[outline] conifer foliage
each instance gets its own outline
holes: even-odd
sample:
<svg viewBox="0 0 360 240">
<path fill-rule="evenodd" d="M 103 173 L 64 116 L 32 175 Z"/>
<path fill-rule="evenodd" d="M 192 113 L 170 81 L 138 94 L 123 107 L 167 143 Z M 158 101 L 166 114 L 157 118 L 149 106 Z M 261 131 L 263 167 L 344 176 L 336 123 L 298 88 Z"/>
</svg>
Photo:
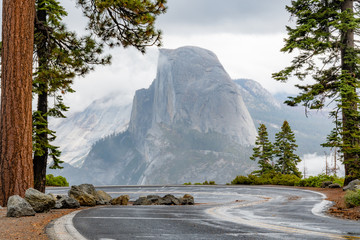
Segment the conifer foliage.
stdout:
<svg viewBox="0 0 360 240">
<path fill-rule="evenodd" d="M 127 0 L 123 1 L 105 0 L 101 1 L 95 0 L 77 0 L 78 5 L 82 8 L 84 15 L 88 17 L 89 20 L 88 27 L 91 30 L 106 43 L 111 47 L 121 45 L 124 47 L 133 46 L 143 53 L 145 53 L 146 47 L 155 45 L 160 47 L 161 43 L 161 30 L 156 30 L 154 25 L 157 16 L 166 12 L 166 0 Z"/>
<path fill-rule="evenodd" d="M 360 31 L 360 20 L 359 15 L 360 5 L 359 1 L 347 0 L 293 0 L 290 6 L 286 7 L 288 12 L 296 19 L 296 25 L 292 27 L 287 27 L 288 37 L 285 41 L 285 45 L 280 51 L 291 53 L 295 51 L 298 52 L 291 65 L 283 70 L 272 75 L 276 80 L 285 81 L 294 76 L 301 80 L 311 77 L 315 81 L 310 84 L 302 84 L 296 85 L 301 91 L 297 97 L 290 97 L 286 103 L 291 106 L 301 104 L 310 109 L 320 109 L 326 106 L 326 100 L 335 101 L 337 106 L 331 114 L 334 120 L 335 128 L 330 134 L 326 146 L 340 148 L 343 155 L 343 161 L 345 168 L 345 185 L 355 178 L 360 178 L 360 126 L 359 122 L 360 116 L 358 107 L 359 103 L 359 98 L 357 90 L 359 83 L 360 50 L 356 43 L 355 35 Z"/>
<path fill-rule="evenodd" d="M 285 174 L 293 174 L 297 176 L 297 177 L 301 177 L 301 174 L 297 167 L 297 165 L 301 160 L 298 155 L 294 154 L 298 146 L 296 143 L 295 136 L 290 127 L 289 123 L 285 120 L 281 128 L 280 132 L 276 133 L 274 147 L 275 145 L 274 153 L 277 158 L 276 168 L 280 173 Z"/>
<path fill-rule="evenodd" d="M 253 149 L 253 155 L 249 158 L 254 161 L 256 161 L 257 159 L 259 170 L 252 172 L 261 175 L 271 170 L 273 170 L 273 146 L 271 142 L 270 142 L 268 138 L 268 134 L 266 126 L 264 124 L 260 124 L 259 128 L 258 129 L 258 135 L 255 142 L 255 146 Z"/>
<path fill-rule="evenodd" d="M 279 173 L 283 174 L 294 175 L 301 178 L 301 174 L 297 166 L 297 164 L 302 161 L 296 153 L 295 154 L 297 148 L 295 136 L 290 127 L 289 123 L 285 120 L 281 128 L 280 132 L 276 133 L 275 138 L 275 143 L 273 144 L 269 141 L 268 136 L 267 128 L 264 124 L 260 124 L 258 131 L 258 135 L 255 142 L 255 146 L 253 149 L 253 155 L 249 158 L 255 161 L 257 160 L 259 169 L 251 173 L 259 175 Z"/>
</svg>

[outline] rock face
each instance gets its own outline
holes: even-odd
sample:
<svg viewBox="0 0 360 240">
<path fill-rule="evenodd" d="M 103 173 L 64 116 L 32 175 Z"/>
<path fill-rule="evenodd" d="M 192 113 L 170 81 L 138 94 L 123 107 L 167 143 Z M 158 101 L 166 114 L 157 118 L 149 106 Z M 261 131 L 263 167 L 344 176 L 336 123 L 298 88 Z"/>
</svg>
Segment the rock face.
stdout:
<svg viewBox="0 0 360 240">
<path fill-rule="evenodd" d="M 30 216 L 34 216 L 35 214 L 35 212 L 31 205 L 24 199 L 17 195 L 13 195 L 15 196 L 11 196 L 8 200 L 7 207 L 7 217 L 15 217 Z"/>
<path fill-rule="evenodd" d="M 142 89 L 137 91 L 134 98 L 129 128 L 126 132 L 100 140 L 92 148 L 81 169 L 84 172 L 91 172 L 97 176 L 93 181 L 94 184 L 154 184 L 194 182 L 202 182 L 207 179 L 222 183 L 228 182 L 236 175 L 250 173 L 255 167 L 255 163 L 248 160 L 252 150 L 251 145 L 255 142 L 256 131 L 253 121 L 244 103 L 238 88 L 226 72 L 214 54 L 207 50 L 195 47 L 185 47 L 174 50 L 168 50 L 164 49 L 160 51 L 157 75 L 151 86 L 147 89 Z M 80 174 L 77 181 L 82 182 L 90 180 Z"/>
<path fill-rule="evenodd" d="M 28 188 L 25 193 L 25 197 L 26 201 L 30 203 L 35 212 L 46 212 L 55 207 L 55 200 L 49 195 L 47 195 L 35 189 L 31 188 Z"/>
</svg>

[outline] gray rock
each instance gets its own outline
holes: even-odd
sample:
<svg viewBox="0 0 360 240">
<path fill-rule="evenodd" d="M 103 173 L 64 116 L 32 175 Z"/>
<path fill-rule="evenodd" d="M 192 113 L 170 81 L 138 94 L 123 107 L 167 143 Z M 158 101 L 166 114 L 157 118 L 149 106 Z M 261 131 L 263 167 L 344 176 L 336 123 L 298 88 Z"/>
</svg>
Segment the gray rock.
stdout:
<svg viewBox="0 0 360 240">
<path fill-rule="evenodd" d="M 163 198 L 162 197 L 159 204 L 162 205 L 180 205 L 180 203 L 179 199 L 174 196 L 170 194 L 165 195 Z"/>
<path fill-rule="evenodd" d="M 148 197 L 142 196 L 140 197 L 136 200 L 135 201 L 133 204 L 134 205 L 151 205 L 151 202 L 146 198 Z"/>
<path fill-rule="evenodd" d="M 82 184 L 78 186 L 82 191 L 93 196 L 94 196 L 95 202 L 96 200 L 96 205 L 103 205 L 107 204 L 104 198 L 98 194 L 95 188 L 92 184 Z"/>
<path fill-rule="evenodd" d="M 193 205 L 195 204 L 194 199 L 194 197 L 192 195 L 186 194 L 181 198 L 179 200 L 181 205 Z"/>
<path fill-rule="evenodd" d="M 110 201 L 111 205 L 128 205 L 129 200 L 129 196 L 127 195 L 124 195 L 120 196 L 116 198 L 115 198 Z M 139 203 L 138 205 L 140 205 Z"/>
<path fill-rule="evenodd" d="M 34 210 L 30 204 L 24 199 L 17 195 L 13 195 L 15 196 L 11 196 L 8 200 L 7 207 L 7 217 L 15 217 L 30 216 L 34 216 L 36 212 Z"/>
<path fill-rule="evenodd" d="M 348 185 L 343 188 L 344 191 L 349 190 L 355 191 L 358 187 L 360 184 L 360 180 L 358 179 L 351 181 Z"/>
<path fill-rule="evenodd" d="M 341 188 L 341 185 L 337 183 L 332 183 L 334 184 L 331 184 L 327 187 L 332 188 Z"/>
<path fill-rule="evenodd" d="M 82 187 L 73 185 L 75 186 L 71 186 L 71 188 L 68 193 L 68 196 L 73 198 L 77 200 L 81 206 L 95 206 L 97 202 L 94 196 L 94 195 L 88 193 L 84 191 Z M 87 189 L 86 187 L 85 189 Z"/>
<path fill-rule="evenodd" d="M 159 205 L 161 201 L 161 197 L 157 195 L 148 195 L 147 197 L 147 201 L 150 202 L 151 205 Z"/>
<path fill-rule="evenodd" d="M 35 212 L 46 212 L 55 207 L 55 201 L 52 196 L 45 194 L 35 189 L 32 188 L 28 188 L 25 193 L 25 197 L 26 201 L 30 203 L 30 204 L 33 208 Z"/>
<path fill-rule="evenodd" d="M 112 199 L 112 197 L 110 195 L 105 192 L 101 190 L 98 190 L 97 192 L 97 196 L 98 194 L 99 198 L 102 198 L 105 203 L 105 204 L 109 204 Z"/>
<path fill-rule="evenodd" d="M 78 208 L 80 207 L 80 203 L 75 199 L 71 197 L 67 196 L 62 196 L 61 198 L 57 200 L 54 208 L 59 209 L 71 209 Z"/>
<path fill-rule="evenodd" d="M 334 183 L 331 181 L 324 181 L 323 183 L 322 181 L 321 188 L 325 188 L 330 187 L 328 186 Z"/>
</svg>

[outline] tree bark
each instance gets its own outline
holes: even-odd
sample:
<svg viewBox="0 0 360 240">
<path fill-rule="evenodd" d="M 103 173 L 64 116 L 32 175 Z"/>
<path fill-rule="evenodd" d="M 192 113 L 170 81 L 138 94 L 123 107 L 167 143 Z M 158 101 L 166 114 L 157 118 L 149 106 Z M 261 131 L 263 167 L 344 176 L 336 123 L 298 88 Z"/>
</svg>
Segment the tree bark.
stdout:
<svg viewBox="0 0 360 240">
<path fill-rule="evenodd" d="M 38 83 L 39 85 L 39 92 L 38 97 L 37 110 L 44 120 L 45 121 L 41 124 L 34 126 L 37 130 L 36 137 L 36 145 L 38 149 L 35 150 L 33 163 L 34 177 L 34 188 L 42 192 L 45 192 L 46 178 L 46 173 L 48 154 L 48 136 L 47 132 L 48 126 L 48 119 L 47 115 L 48 111 L 48 86 L 47 79 L 42 79 L 43 81 Z M 36 49 L 36 53 L 38 58 L 39 69 L 47 69 L 47 53 L 48 55 L 47 33 L 44 28 L 36 28 L 37 34 L 39 35 Z M 45 25 L 47 16 L 46 10 L 37 10 L 36 13 L 37 23 Z M 43 6 L 39 6 L 40 9 Z"/>
<path fill-rule="evenodd" d="M 358 114 L 358 106 L 357 101 L 358 98 L 356 88 L 357 82 L 355 70 L 356 64 L 353 62 L 349 61 L 351 54 L 353 54 L 355 45 L 354 36 L 354 29 L 349 29 L 342 32 L 341 62 L 342 70 L 348 73 L 349 77 L 345 78 L 346 80 L 345 84 L 352 90 L 341 93 L 342 105 L 343 144 L 344 146 L 343 152 L 344 156 L 345 178 L 344 185 L 347 185 L 351 181 L 360 177 L 360 166 L 358 151 L 352 151 L 360 146 L 358 137 L 354 137 L 359 133 Z M 342 12 L 348 11 L 352 12 L 354 11 L 353 0 L 346 0 L 342 2 L 341 9 Z"/>
<path fill-rule="evenodd" d="M 24 196 L 26 189 L 33 187 L 32 144 L 32 64 L 34 37 L 35 0 L 3 0 L 2 37 L 1 70 L 1 104 L 0 127 L 0 135 L 1 139 L 0 146 L 0 206 L 6 206 L 8 198 L 12 195 L 17 195 Z"/>
</svg>

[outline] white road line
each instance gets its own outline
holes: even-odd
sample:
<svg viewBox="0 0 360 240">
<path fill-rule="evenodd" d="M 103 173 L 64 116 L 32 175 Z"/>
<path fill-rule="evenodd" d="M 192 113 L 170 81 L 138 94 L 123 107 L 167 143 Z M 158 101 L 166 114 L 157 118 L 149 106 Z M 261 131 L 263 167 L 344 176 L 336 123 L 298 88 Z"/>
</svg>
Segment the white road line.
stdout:
<svg viewBox="0 0 360 240">
<path fill-rule="evenodd" d="M 256 202 L 243 204 L 238 204 L 231 206 L 221 206 L 212 208 L 205 210 L 205 212 L 219 219 L 236 223 L 249 226 L 284 232 L 301 234 L 326 237 L 333 239 L 360 239 L 360 237 L 348 236 L 336 234 L 319 232 L 308 230 L 282 226 L 270 224 L 265 223 L 254 220 L 246 219 L 236 216 L 229 214 L 228 210 L 255 205 L 261 204 L 269 200 L 264 200 Z"/>
<path fill-rule="evenodd" d="M 75 228 L 72 221 L 73 218 L 80 210 L 71 213 L 60 218 L 55 221 L 52 228 L 48 229 L 48 234 L 51 240 L 88 240 L 80 234 Z"/>
</svg>

